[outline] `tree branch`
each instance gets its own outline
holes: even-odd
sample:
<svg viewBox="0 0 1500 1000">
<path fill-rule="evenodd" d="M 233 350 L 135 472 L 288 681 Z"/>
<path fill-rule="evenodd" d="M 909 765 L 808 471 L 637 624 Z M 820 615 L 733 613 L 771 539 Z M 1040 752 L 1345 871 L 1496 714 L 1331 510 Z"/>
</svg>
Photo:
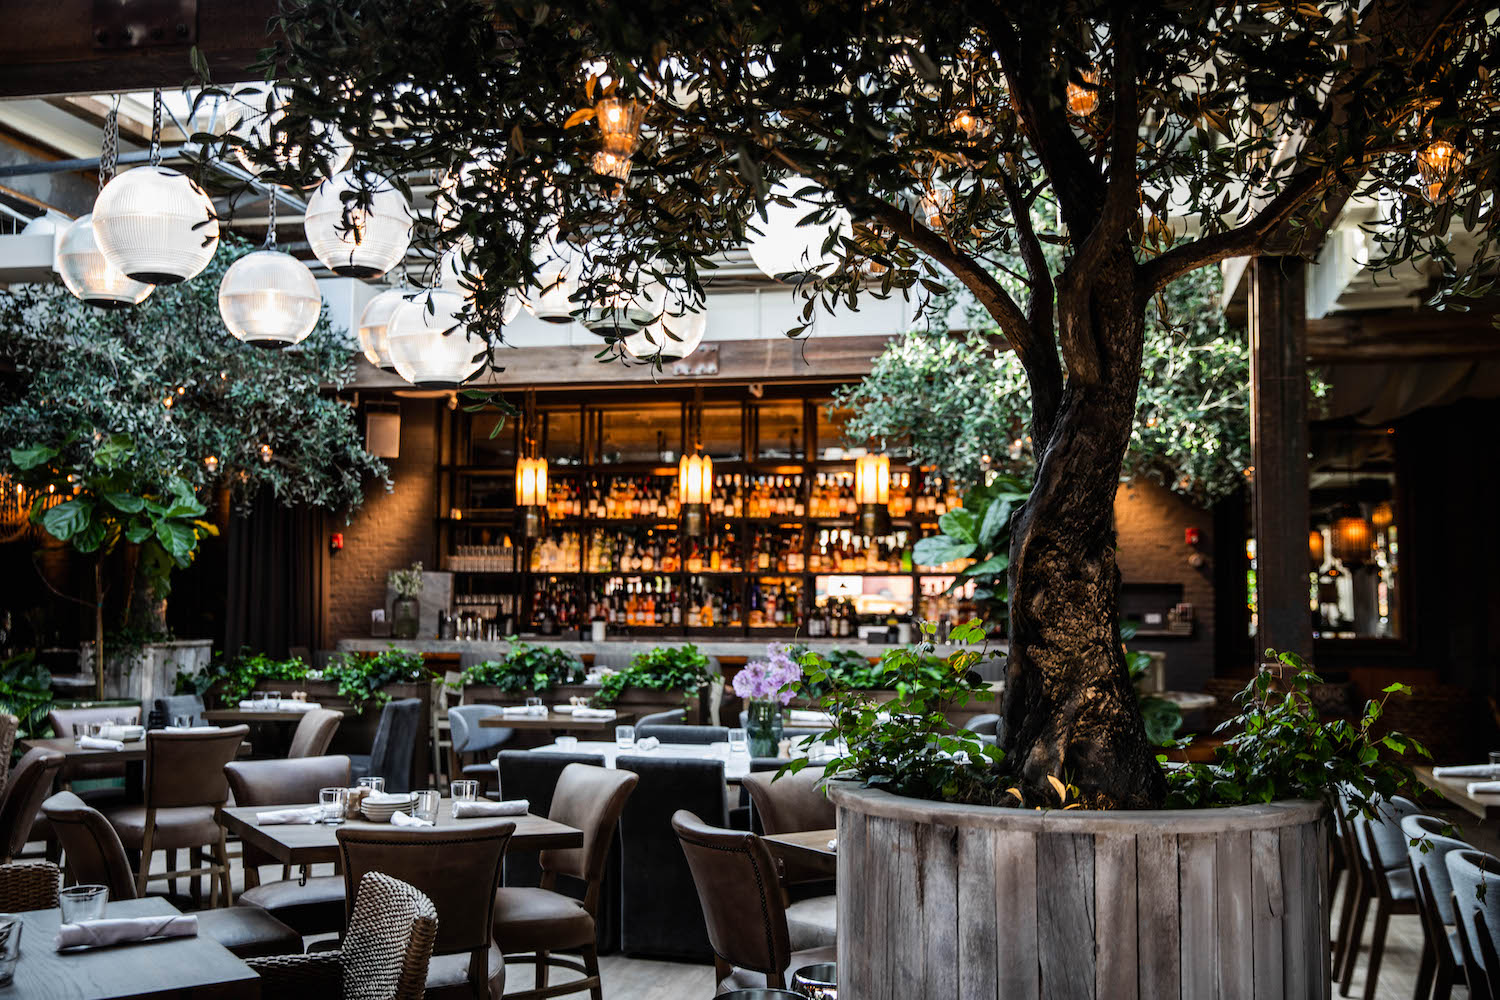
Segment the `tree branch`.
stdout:
<svg viewBox="0 0 1500 1000">
<path fill-rule="evenodd" d="M 1112 23 L 1114 62 L 1114 100 L 1106 194 L 1097 224 L 1090 233 L 1078 234 L 1084 238 L 1072 265 L 1079 275 L 1092 273 L 1108 247 L 1128 236 L 1133 222 L 1139 219 L 1139 192 L 1136 167 L 1139 122 L 1138 85 L 1136 70 L 1136 38 L 1132 17 L 1128 10 L 1117 8 Z"/>
<path fill-rule="evenodd" d="M 1032 387 L 1033 402 L 1032 435 L 1035 441 L 1047 441 L 1060 403 L 1063 385 L 1062 372 L 1054 334 L 1055 285 L 1029 213 L 1030 201 L 1013 178 L 1005 174 L 1002 179 L 1004 191 L 1011 210 L 1018 240 L 1018 248 L 1028 274 L 1031 294 L 1028 310 L 1028 322 L 1036 338 L 1036 345 L 1029 358 L 1021 359 Z"/>
</svg>

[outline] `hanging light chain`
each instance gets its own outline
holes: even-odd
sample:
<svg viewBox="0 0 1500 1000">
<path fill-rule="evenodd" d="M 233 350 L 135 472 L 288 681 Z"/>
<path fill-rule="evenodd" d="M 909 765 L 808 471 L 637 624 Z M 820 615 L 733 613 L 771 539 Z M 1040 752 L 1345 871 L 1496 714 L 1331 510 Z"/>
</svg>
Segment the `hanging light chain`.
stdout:
<svg viewBox="0 0 1500 1000">
<path fill-rule="evenodd" d="M 268 224 L 264 247 L 268 250 L 276 250 L 276 223 L 277 197 L 275 189 L 267 186 L 268 204 Z"/>
<path fill-rule="evenodd" d="M 162 159 L 160 137 L 162 122 L 162 112 L 163 106 L 161 90 L 158 88 L 153 91 L 152 124 L 149 159 L 150 165 L 154 167 L 160 166 Z"/>
<path fill-rule="evenodd" d="M 120 97 L 116 95 L 113 106 L 106 116 L 104 124 L 103 141 L 98 171 L 98 186 L 101 191 L 115 173 L 118 153 L 118 116 Z"/>
</svg>

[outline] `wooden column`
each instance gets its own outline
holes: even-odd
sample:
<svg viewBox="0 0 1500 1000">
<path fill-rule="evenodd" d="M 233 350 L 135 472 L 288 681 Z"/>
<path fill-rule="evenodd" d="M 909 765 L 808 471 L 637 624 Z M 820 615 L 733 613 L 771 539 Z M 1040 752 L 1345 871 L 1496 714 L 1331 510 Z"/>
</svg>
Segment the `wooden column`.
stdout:
<svg viewBox="0 0 1500 1000">
<path fill-rule="evenodd" d="M 1308 454 L 1309 447 L 1306 352 L 1305 261 L 1293 257 L 1268 257 L 1255 260 L 1250 267 L 1249 326 L 1251 357 L 1251 406 L 1253 522 L 1256 545 L 1257 656 L 1268 648 L 1312 658 L 1312 641 L 1309 590 L 1308 534 L 1310 526 Z"/>
</svg>

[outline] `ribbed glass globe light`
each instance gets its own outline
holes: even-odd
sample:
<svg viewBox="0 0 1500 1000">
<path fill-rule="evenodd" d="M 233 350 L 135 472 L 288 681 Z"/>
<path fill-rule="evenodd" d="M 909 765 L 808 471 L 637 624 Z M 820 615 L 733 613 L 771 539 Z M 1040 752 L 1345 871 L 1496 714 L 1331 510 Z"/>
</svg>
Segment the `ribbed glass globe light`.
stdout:
<svg viewBox="0 0 1500 1000">
<path fill-rule="evenodd" d="M 68 290 L 87 304 L 106 309 L 129 307 L 144 301 L 154 289 L 153 285 L 131 279 L 109 263 L 98 246 L 94 234 L 91 214 L 85 214 L 72 223 L 64 232 L 57 246 L 55 266 Z"/>
<path fill-rule="evenodd" d="M 752 235 L 748 249 L 755 264 L 766 274 L 775 277 L 827 272 L 838 260 L 837 254 L 824 253 L 822 248 L 832 230 L 840 237 L 851 237 L 852 225 L 849 213 L 842 208 L 835 208 L 827 221 L 799 225 L 800 221 L 818 208 L 833 206 L 832 196 L 813 182 L 800 178 L 779 181 L 772 189 L 772 195 L 792 199 L 790 207 L 770 200 L 766 205 L 766 218 L 763 222 L 757 213 L 749 223 L 761 232 Z M 799 197 L 798 191 L 807 191 Z"/>
<path fill-rule="evenodd" d="M 314 254 L 335 273 L 345 277 L 374 278 L 382 275 L 403 258 L 410 244 L 412 221 L 409 204 L 405 196 L 387 181 L 370 179 L 365 183 L 371 192 L 368 207 L 362 206 L 356 200 L 345 203 L 342 194 L 361 190 L 360 177 L 353 171 L 344 171 L 322 182 L 309 200 L 304 220 L 304 229 Z"/>
<path fill-rule="evenodd" d="M 221 316 L 230 332 L 240 340 L 257 347 L 282 348 L 301 342 L 312 332 L 320 315 L 321 299 L 315 279 L 305 264 L 286 253 L 268 249 L 253 252 L 234 261 L 226 271 L 220 286 L 218 298 Z"/>
<path fill-rule="evenodd" d="M 442 253 L 438 267 L 438 287 L 459 293 L 472 305 L 477 289 L 483 286 L 484 282 L 471 265 L 469 257 L 473 250 L 473 241 L 465 237 Z M 513 288 L 507 292 L 502 308 L 501 319 L 502 324 L 509 324 L 516 318 L 522 307 L 520 296 Z"/>
<path fill-rule="evenodd" d="M 624 338 L 624 347 L 631 356 L 640 359 L 650 359 L 659 356 L 664 360 L 677 360 L 691 355 L 703 340 L 707 326 L 706 304 L 701 301 L 691 302 L 684 282 L 676 278 L 671 284 L 666 306 L 656 318 L 638 332 Z"/>
<path fill-rule="evenodd" d="M 107 262 L 131 279 L 156 285 L 175 284 L 196 276 L 209 263 L 217 248 L 219 227 L 212 202 L 197 184 L 187 176 L 169 168 L 146 165 L 120 173 L 107 183 L 97 198 L 92 217 L 95 239 Z"/>
<path fill-rule="evenodd" d="M 592 332 L 602 336 L 625 336 L 642 329 L 661 317 L 666 307 L 667 290 L 663 283 L 652 276 L 647 269 L 638 265 L 632 265 L 605 276 L 604 289 L 619 289 L 596 292 L 601 298 L 586 303 L 580 318 L 583 325 Z M 584 257 L 601 267 L 612 258 L 614 252 L 606 240 L 590 243 L 584 252 Z"/>
<path fill-rule="evenodd" d="M 536 318 L 545 322 L 563 324 L 574 321 L 574 313 L 582 307 L 571 299 L 577 293 L 585 262 L 583 254 L 567 242 L 549 240 L 540 247 L 536 256 L 540 257 L 535 284 L 521 292 L 522 305 Z"/>
<path fill-rule="evenodd" d="M 239 141 L 233 151 L 236 158 L 246 170 L 258 176 L 267 166 L 250 155 L 250 149 L 270 149 L 276 165 L 282 169 L 299 167 L 303 156 L 302 147 L 290 141 L 277 127 L 286 115 L 281 92 L 269 96 L 259 87 L 237 89 L 225 108 L 229 134 Z M 345 168 L 353 154 L 353 145 L 341 131 L 332 126 L 320 122 L 314 124 L 314 146 L 311 156 L 325 177 L 332 176 Z"/>
<path fill-rule="evenodd" d="M 373 365 L 387 372 L 397 371 L 390 357 L 387 336 L 388 324 L 393 311 L 403 303 L 410 292 L 393 288 L 379 293 L 366 304 L 358 321 L 357 336 L 365 357 Z"/>
<path fill-rule="evenodd" d="M 419 388 L 454 389 L 475 374 L 483 367 L 483 359 L 473 360 L 487 345 L 478 337 L 471 338 L 461 318 L 465 305 L 462 295 L 446 289 L 433 289 L 419 293 L 395 309 L 387 327 L 387 341 L 392 362 L 400 376 Z"/>
</svg>

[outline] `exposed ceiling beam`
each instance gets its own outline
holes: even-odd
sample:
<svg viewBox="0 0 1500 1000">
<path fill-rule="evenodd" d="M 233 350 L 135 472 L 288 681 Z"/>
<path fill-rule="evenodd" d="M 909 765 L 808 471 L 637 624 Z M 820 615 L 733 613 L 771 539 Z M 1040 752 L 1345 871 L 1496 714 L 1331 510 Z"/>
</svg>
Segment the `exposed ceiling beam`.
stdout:
<svg viewBox="0 0 1500 1000">
<path fill-rule="evenodd" d="M 1429 310 L 1409 310 L 1401 312 L 1343 313 L 1308 321 L 1308 360 L 1314 364 L 1432 360 L 1471 360 L 1500 357 L 1500 329 L 1496 328 L 1497 313 L 1492 311 L 1440 312 Z"/>
</svg>

